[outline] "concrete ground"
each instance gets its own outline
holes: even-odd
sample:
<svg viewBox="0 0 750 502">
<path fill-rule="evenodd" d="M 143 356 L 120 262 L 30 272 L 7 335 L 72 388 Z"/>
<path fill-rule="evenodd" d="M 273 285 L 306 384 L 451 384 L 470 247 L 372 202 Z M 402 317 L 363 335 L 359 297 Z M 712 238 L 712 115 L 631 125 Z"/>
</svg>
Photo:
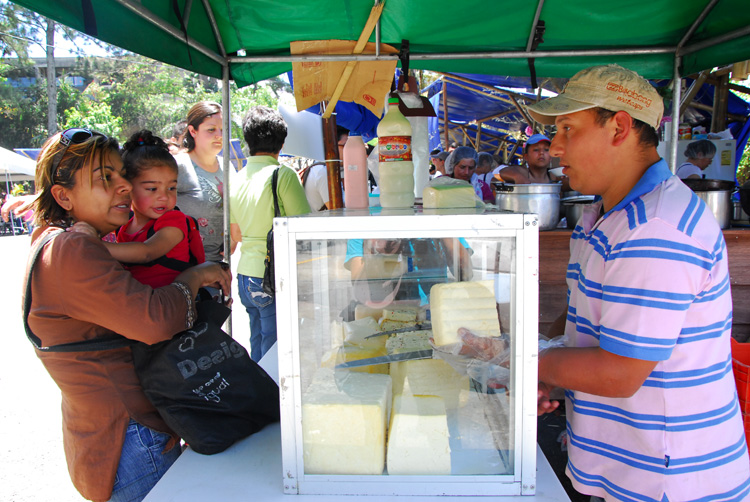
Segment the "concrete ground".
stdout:
<svg viewBox="0 0 750 502">
<path fill-rule="evenodd" d="M 27 235 L 13 236 L 0 236 L 0 254 L 2 258 L 4 287 L 0 291 L 0 321 L 4 327 L 2 331 L 3 346 L 0 350 L 0 489 L 0 502 L 30 502 L 34 501 L 79 502 L 84 500 L 73 486 L 68 475 L 62 444 L 60 397 L 59 390 L 38 359 L 24 332 L 22 320 L 21 299 L 22 283 L 30 240 Z M 247 315 L 236 296 L 236 279 L 233 283 L 235 304 L 233 315 L 234 338 L 249 349 L 249 328 Z M 234 258 L 235 265 L 239 256 L 238 252 Z"/>
</svg>

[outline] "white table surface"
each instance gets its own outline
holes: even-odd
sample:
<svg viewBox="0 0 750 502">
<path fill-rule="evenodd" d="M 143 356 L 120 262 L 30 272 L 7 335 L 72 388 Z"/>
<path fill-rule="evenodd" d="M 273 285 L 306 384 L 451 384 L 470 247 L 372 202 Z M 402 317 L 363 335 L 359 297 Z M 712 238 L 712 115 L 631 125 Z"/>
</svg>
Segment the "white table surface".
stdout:
<svg viewBox="0 0 750 502">
<path fill-rule="evenodd" d="M 283 494 L 280 425 L 276 423 L 268 426 L 259 432 L 238 442 L 223 452 L 215 455 L 201 455 L 188 448 L 146 497 L 143 502 L 203 502 L 212 501 L 251 502 L 282 501 L 289 502 L 294 495 Z M 474 497 L 420 496 L 397 497 L 393 496 L 373 496 L 378 502 L 396 500 L 411 502 L 437 502 L 453 500 L 494 500 L 528 502 L 553 502 L 570 501 L 541 450 L 537 447 L 537 488 L 535 496 Z M 277 353 L 275 345 L 259 364 L 278 382 Z M 330 501 L 363 500 L 363 496 L 301 495 L 305 502 L 326 502 Z"/>
</svg>

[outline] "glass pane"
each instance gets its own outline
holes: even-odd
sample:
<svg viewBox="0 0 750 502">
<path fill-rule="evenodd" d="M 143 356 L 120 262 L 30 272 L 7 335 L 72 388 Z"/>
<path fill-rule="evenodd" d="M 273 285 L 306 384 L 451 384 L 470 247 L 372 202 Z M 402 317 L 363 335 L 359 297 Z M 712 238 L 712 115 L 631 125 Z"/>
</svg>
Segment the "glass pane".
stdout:
<svg viewBox="0 0 750 502">
<path fill-rule="evenodd" d="M 303 459 L 306 474 L 362 475 L 490 475 L 513 473 L 514 423 L 511 357 L 513 330 L 514 238 L 447 238 L 304 240 L 297 243 L 297 267 L 302 403 Z M 504 348 L 491 363 L 450 354 L 451 345 L 458 342 L 458 328 L 466 328 L 479 337 L 494 337 L 494 348 Z M 441 349 L 433 352 L 431 341 Z"/>
</svg>

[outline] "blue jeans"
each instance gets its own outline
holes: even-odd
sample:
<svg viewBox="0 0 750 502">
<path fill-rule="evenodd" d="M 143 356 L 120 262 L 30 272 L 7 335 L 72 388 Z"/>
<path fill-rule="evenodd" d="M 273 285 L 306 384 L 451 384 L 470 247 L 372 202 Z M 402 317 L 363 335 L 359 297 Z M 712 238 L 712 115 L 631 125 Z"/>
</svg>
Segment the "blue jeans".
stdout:
<svg viewBox="0 0 750 502">
<path fill-rule="evenodd" d="M 158 432 L 131 420 L 127 429 L 110 502 L 134 502 L 141 501 L 148 493 L 180 455 L 181 449 L 179 443 L 166 453 L 162 453 L 170 439 L 168 434 Z"/>
<path fill-rule="evenodd" d="M 238 274 L 238 288 L 240 299 L 249 316 L 250 322 L 250 331 L 251 359 L 257 363 L 277 340 L 275 298 L 262 291 L 262 278 L 252 277 Z"/>
</svg>

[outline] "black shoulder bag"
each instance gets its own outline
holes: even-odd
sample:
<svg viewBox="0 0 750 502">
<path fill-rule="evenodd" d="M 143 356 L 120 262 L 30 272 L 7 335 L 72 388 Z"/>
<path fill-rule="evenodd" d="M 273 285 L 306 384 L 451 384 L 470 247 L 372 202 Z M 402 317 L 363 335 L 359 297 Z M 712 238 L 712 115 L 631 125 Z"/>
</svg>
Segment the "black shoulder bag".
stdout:
<svg viewBox="0 0 750 502">
<path fill-rule="evenodd" d="M 267 236 L 267 253 L 264 262 L 264 274 L 261 287 L 267 295 L 275 296 L 275 291 L 274 254 L 273 222 Z M 277 183 L 279 167 L 276 167 L 273 172 L 271 185 L 274 204 L 274 217 L 281 216 L 278 203 L 277 190 Z"/>
<path fill-rule="evenodd" d="M 236 441 L 261 430 L 265 425 L 279 421 L 279 389 L 271 377 L 250 358 L 246 350 L 220 328 L 231 311 L 228 307 L 211 300 L 197 302 L 197 318 L 193 328 L 179 333 L 169 340 L 150 345 L 116 335 L 89 340 L 45 347 L 32 332 L 28 324 L 31 301 L 31 275 L 41 249 L 60 232 L 47 235 L 35 249 L 27 267 L 24 307 L 24 325 L 28 338 L 37 349 L 47 352 L 68 352 L 99 351 L 127 347 L 131 347 L 135 370 L 146 395 L 168 425 L 198 453 L 211 454 L 223 451 Z"/>
</svg>

